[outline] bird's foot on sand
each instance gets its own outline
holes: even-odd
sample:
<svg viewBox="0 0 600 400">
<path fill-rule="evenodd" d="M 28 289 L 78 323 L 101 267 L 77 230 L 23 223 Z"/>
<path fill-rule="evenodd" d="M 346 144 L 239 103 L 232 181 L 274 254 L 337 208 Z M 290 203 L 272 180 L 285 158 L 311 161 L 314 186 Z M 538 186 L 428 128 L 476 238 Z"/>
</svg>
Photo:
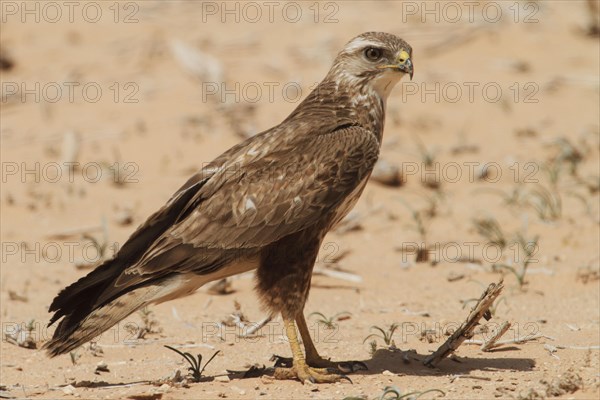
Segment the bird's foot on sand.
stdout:
<svg viewBox="0 0 600 400">
<path fill-rule="evenodd" d="M 329 359 L 322 358 L 320 355 L 314 356 L 309 355 L 306 359 L 306 364 L 311 367 L 319 369 L 327 369 L 335 371 L 341 374 L 348 374 L 363 370 L 364 371 L 368 370 L 367 366 L 364 362 L 358 361 L 340 361 L 336 362 Z M 276 355 L 272 355 L 271 361 L 275 361 L 274 367 L 277 368 L 283 367 L 284 369 L 293 366 L 293 359 L 290 357 L 284 357 Z"/>
<path fill-rule="evenodd" d="M 315 357 L 308 356 L 306 362 L 311 367 L 319 368 L 334 369 L 339 371 L 344 374 L 351 373 L 363 370 L 368 370 L 367 366 L 364 362 L 358 361 L 340 361 L 336 362 L 328 359 L 325 359 L 319 356 Z"/>
<path fill-rule="evenodd" d="M 350 379 L 339 370 L 334 368 L 314 368 L 304 363 L 299 363 L 288 368 L 280 367 L 276 368 L 274 374 L 274 378 L 283 380 L 296 379 L 300 380 L 303 384 L 307 382 L 314 383 L 334 383 L 342 380 L 346 380 L 352 383 Z"/>
</svg>

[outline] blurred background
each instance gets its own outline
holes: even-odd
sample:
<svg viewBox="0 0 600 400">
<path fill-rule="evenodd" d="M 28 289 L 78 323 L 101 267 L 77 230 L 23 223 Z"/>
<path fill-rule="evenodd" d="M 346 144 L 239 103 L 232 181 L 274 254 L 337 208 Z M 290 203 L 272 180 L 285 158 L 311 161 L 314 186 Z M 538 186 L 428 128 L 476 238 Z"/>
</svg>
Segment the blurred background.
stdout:
<svg viewBox="0 0 600 400">
<path fill-rule="evenodd" d="M 475 1 L 471 2 L 391 1 L 208 2 L 194 1 L 1 2 L 0 41 L 1 93 L 0 130 L 2 168 L 1 221 L 2 261 L 0 294 L 3 328 L 33 321 L 42 327 L 26 346 L 2 342 L 2 376 L 9 392 L 22 384 L 42 396 L 48 394 L 37 383 L 62 384 L 62 375 L 44 365 L 69 369 L 68 377 L 89 379 L 87 364 L 99 361 L 81 351 L 79 365 L 66 359 L 49 361 L 37 350 L 46 338 L 47 307 L 56 293 L 107 257 L 194 172 L 236 143 L 282 121 L 326 74 L 336 54 L 349 39 L 365 31 L 386 31 L 404 38 L 414 48 L 415 79 L 401 82 L 389 98 L 381 161 L 357 208 L 325 242 L 307 311 L 332 315 L 347 310 L 353 317 L 340 323 L 339 344 L 317 344 L 333 357 L 369 358 L 368 348 L 362 341 L 371 325 L 402 321 L 429 323 L 462 318 L 461 302 L 503 273 L 509 289 L 500 312 L 517 321 L 545 321 L 538 329 L 574 346 L 598 345 L 599 209 L 599 1 Z M 204 293 L 156 307 L 154 312 L 165 337 L 177 342 L 200 341 L 197 328 L 204 321 L 218 321 L 231 311 L 234 297 L 254 322 L 264 317 L 252 292 L 251 274 L 212 291 L 230 296 L 212 301 L 214 294 Z M 158 344 L 137 349 L 125 348 L 135 368 L 139 353 L 149 361 L 141 371 L 114 364 L 115 380 L 149 379 L 167 374 L 176 362 Z M 264 342 L 236 344 L 243 353 L 228 351 L 216 360 L 217 369 L 238 368 L 253 362 L 268 363 Z M 563 363 L 550 363 L 546 370 L 520 365 L 532 375 L 517 389 L 527 391 L 547 373 L 557 377 L 567 369 L 566 360 L 580 362 L 582 352 L 564 350 Z M 505 357 L 554 361 L 539 344 Z M 593 349 L 592 363 L 579 373 L 588 385 L 597 382 L 598 351 Z M 363 376 L 354 388 L 365 395 L 379 384 Z M 409 338 L 407 346 L 425 354 L 436 345 Z M 380 359 L 373 369 L 376 374 L 397 364 Z M 495 394 L 496 386 L 489 384 L 476 393 L 486 398 Z M 105 349 L 107 362 L 123 358 Z M 409 377 L 396 377 L 393 383 L 404 384 Z M 308 392 L 291 385 L 300 397 Z M 17 368 L 31 368 L 26 376 Z"/>
</svg>

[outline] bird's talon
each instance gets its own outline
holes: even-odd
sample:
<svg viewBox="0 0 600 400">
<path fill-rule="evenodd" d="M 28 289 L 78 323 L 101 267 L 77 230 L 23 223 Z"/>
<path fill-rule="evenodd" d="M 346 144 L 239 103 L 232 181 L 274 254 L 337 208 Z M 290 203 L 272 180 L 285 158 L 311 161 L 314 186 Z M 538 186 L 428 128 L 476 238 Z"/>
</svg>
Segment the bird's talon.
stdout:
<svg viewBox="0 0 600 400">
<path fill-rule="evenodd" d="M 368 368 L 365 363 L 364 363 L 360 361 L 348 361 L 346 362 L 341 362 L 337 363 L 337 367 L 341 372 L 346 373 L 351 373 L 363 370 L 368 370 Z"/>
<path fill-rule="evenodd" d="M 361 370 L 365 371 L 368 370 L 368 366 L 363 362 L 359 361 L 352 361 L 348 363 L 352 364 L 351 365 L 352 372 L 355 372 Z"/>
<path fill-rule="evenodd" d="M 314 358 L 307 360 L 307 364 L 313 367 L 326 368 L 331 368 L 337 370 L 338 373 L 341 372 L 345 374 L 359 371 L 363 370 L 364 371 L 368 370 L 367 366 L 364 362 L 358 361 L 351 361 L 333 362 L 329 359 L 325 359 L 320 357 L 318 358 Z"/>
<path fill-rule="evenodd" d="M 282 367 L 287 368 L 285 367 L 290 367 L 294 364 L 292 358 L 284 357 L 274 354 L 273 355 L 270 359 L 270 361 L 274 361 L 274 366 L 275 368 Z"/>
<path fill-rule="evenodd" d="M 277 379 L 297 379 L 304 383 L 334 383 L 343 380 L 347 380 L 351 383 L 353 382 L 346 375 L 341 374 L 339 370 L 328 368 L 314 368 L 304 364 L 299 366 L 294 366 L 287 368 L 280 367 L 275 369 L 274 378 Z"/>
<path fill-rule="evenodd" d="M 355 372 L 351 363 L 338 363 L 337 367 L 343 374 Z"/>
</svg>

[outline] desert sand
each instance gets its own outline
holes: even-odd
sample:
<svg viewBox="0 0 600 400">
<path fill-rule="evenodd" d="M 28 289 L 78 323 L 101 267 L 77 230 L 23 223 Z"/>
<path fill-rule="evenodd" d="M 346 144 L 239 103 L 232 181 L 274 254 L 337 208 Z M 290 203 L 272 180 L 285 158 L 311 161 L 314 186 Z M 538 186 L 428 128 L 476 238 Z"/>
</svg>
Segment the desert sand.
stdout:
<svg viewBox="0 0 600 400">
<path fill-rule="evenodd" d="M 378 398 L 388 386 L 405 393 L 438 389 L 448 399 L 535 398 L 594 399 L 600 395 L 599 45 L 596 2 L 574 1 L 528 2 L 233 2 L 2 2 L 1 211 L 2 268 L 0 289 L 2 332 L 0 376 L 2 398 L 179 399 L 214 398 Z M 58 291 L 90 271 L 100 257 L 107 257 L 195 171 L 234 144 L 282 121 L 326 74 L 337 51 L 353 36 L 371 30 L 393 32 L 408 41 L 414 49 L 415 77 L 398 85 L 389 99 L 380 167 L 398 169 L 400 186 L 371 181 L 353 212 L 325 239 L 305 311 L 311 328 L 320 353 L 335 360 L 362 360 L 370 368 L 350 375 L 353 383 L 311 385 L 271 379 L 272 355 L 291 356 L 277 316 L 253 336 L 243 338 L 249 325 L 266 317 L 253 291 L 253 273 L 232 278 L 220 289 L 203 288 L 196 294 L 135 313 L 91 344 L 51 360 L 40 347 L 50 338 L 48 306 Z M 485 352 L 476 344 L 464 344 L 435 368 L 424 367 L 421 361 L 438 348 L 463 319 L 487 285 L 503 278 L 505 289 L 473 340 L 487 340 L 505 320 L 513 324 L 500 340 L 515 341 Z M 200 382 L 192 382 L 182 357 L 163 346 L 168 345 L 203 356 L 203 363 L 218 350 Z M 398 325 L 389 342 L 370 334 Z M 263 376 L 241 377 L 252 366 L 264 367 Z M 442 398 L 437 390 L 421 398 Z"/>
</svg>

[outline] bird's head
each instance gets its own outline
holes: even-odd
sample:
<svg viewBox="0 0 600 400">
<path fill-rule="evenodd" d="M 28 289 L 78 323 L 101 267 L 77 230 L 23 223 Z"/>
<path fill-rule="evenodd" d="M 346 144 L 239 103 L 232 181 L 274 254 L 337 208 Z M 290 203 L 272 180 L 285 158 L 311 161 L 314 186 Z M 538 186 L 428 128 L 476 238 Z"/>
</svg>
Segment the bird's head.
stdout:
<svg viewBox="0 0 600 400">
<path fill-rule="evenodd" d="M 373 90 L 385 100 L 396 83 L 407 73 L 412 80 L 413 73 L 412 48 L 407 42 L 392 34 L 380 32 L 366 32 L 350 40 L 337 56 L 329 75 L 332 78 L 337 80 L 339 84 L 356 85 Z"/>
</svg>

